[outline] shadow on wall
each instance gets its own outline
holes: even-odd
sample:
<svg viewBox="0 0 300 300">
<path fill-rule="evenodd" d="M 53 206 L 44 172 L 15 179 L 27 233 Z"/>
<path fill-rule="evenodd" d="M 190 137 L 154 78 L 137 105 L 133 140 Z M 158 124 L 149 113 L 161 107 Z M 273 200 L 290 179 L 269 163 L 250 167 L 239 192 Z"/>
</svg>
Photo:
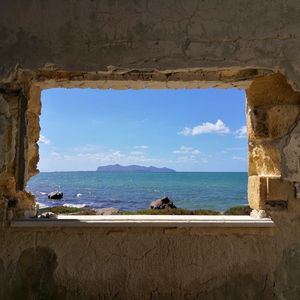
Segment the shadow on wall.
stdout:
<svg viewBox="0 0 300 300">
<path fill-rule="evenodd" d="M 54 272 L 57 266 L 57 257 L 55 253 L 52 249 L 45 247 L 37 247 L 35 248 L 29 248 L 23 251 L 17 263 L 16 270 L 16 276 L 14 280 L 10 299 L 62 299 L 64 298 L 54 279 Z"/>
</svg>

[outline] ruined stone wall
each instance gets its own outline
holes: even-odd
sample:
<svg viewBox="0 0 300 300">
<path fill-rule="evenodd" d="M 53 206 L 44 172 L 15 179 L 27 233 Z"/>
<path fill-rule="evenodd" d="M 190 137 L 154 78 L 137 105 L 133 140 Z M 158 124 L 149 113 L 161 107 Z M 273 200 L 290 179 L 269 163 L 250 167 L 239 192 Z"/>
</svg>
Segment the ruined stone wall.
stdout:
<svg viewBox="0 0 300 300">
<path fill-rule="evenodd" d="M 25 191 L 26 184 L 29 177 L 37 173 L 38 153 L 38 147 L 37 142 L 39 137 L 39 111 L 35 115 L 32 111 L 40 108 L 40 105 L 36 106 L 32 105 L 27 106 L 27 99 L 31 98 L 24 95 L 25 89 L 9 89 L 5 88 L 0 96 L 0 207 L 3 207 L 0 211 L 0 224 L 10 219 L 14 216 L 23 216 L 34 211 L 34 197 Z M 33 152 L 32 148 L 36 149 Z M 36 127 L 38 130 L 34 130 Z"/>
<path fill-rule="evenodd" d="M 291 212 L 297 211 L 299 214 L 300 202 L 298 191 L 300 174 L 299 155 L 299 129 L 300 93 L 293 90 L 284 77 L 280 73 L 256 79 L 246 91 L 247 97 L 247 128 L 249 144 L 248 195 L 249 203 L 252 208 L 273 210 L 276 209 L 287 209 Z"/>
<path fill-rule="evenodd" d="M 299 172 L 300 52 L 300 2 L 293 0 L 282 1 L 240 0 L 225 1 L 211 0 L 165 1 L 29 0 L 2 0 L 0 12 L 0 299 L 300 299 L 300 268 Z M 134 228 L 109 228 L 105 229 L 79 228 L 17 229 L 10 226 L 11 217 L 29 217 L 34 211 L 34 200 L 24 189 L 27 180 L 37 172 L 40 101 L 40 90 L 51 87 L 136 88 L 177 88 L 232 87 L 245 88 L 247 95 L 247 124 L 249 139 L 249 203 L 253 209 L 266 209 L 275 221 L 275 228 L 271 230 L 222 229 Z"/>
</svg>

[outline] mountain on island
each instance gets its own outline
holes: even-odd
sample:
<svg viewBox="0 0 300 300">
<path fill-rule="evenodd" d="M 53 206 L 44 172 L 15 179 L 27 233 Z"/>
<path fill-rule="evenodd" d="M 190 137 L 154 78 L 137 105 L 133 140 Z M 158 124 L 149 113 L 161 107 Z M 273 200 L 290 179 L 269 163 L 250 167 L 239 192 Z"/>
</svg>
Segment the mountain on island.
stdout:
<svg viewBox="0 0 300 300">
<path fill-rule="evenodd" d="M 118 164 L 114 164 L 116 165 L 99 166 L 97 169 L 98 172 L 176 172 L 175 170 L 163 167 L 164 168 L 160 168 L 152 166 L 148 167 L 136 165 L 122 166 Z"/>
</svg>

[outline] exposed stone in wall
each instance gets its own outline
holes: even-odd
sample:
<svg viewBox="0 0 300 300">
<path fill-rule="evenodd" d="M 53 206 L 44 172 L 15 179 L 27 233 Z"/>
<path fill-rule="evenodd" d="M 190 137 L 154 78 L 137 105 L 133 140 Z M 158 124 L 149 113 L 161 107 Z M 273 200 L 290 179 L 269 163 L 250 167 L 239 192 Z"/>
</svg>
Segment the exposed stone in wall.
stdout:
<svg viewBox="0 0 300 300">
<path fill-rule="evenodd" d="M 154 69 L 139 69 L 121 68 L 109 66 L 104 71 L 88 72 L 77 71 L 69 72 L 53 65 L 48 66 L 35 71 L 23 69 L 19 69 L 16 73 L 16 81 L 23 82 L 27 85 L 31 85 L 30 96 L 38 95 L 38 89 L 42 89 L 62 87 L 67 88 L 78 88 L 123 89 L 143 89 L 147 88 L 154 89 L 163 89 L 167 88 L 171 89 L 182 88 L 210 88 L 214 87 L 223 88 L 247 88 L 252 83 L 253 79 L 268 75 L 273 74 L 273 70 L 247 68 L 243 69 L 218 69 L 214 70 L 201 68 L 160 70 Z"/>
<path fill-rule="evenodd" d="M 8 127 L 10 126 L 9 121 L 10 114 L 9 111 L 9 106 L 6 100 L 0 94 L 0 158 L 1 156 L 0 165 L 0 173 L 4 172 L 8 163 L 8 157 L 10 150 L 10 146 L 7 142 L 9 138 L 8 136 L 9 134 L 8 130 L 9 131 Z"/>
<path fill-rule="evenodd" d="M 290 200 L 291 206 L 295 208 L 295 189 L 292 182 L 300 182 L 300 165 L 299 161 L 300 135 L 299 119 L 300 103 L 300 93 L 294 91 L 281 74 L 273 74 L 255 79 L 246 91 L 247 95 L 247 127 L 249 142 L 249 166 L 248 197 L 251 208 L 262 209 L 267 207 L 271 209 L 278 208 L 287 208 Z M 278 176 L 278 180 L 273 179 L 269 182 L 269 178 Z M 268 183 L 268 193 L 266 190 Z"/>
<path fill-rule="evenodd" d="M 247 122 L 249 141 L 249 175 L 270 176 L 281 176 L 283 172 L 283 146 L 286 142 L 288 136 L 293 129 L 299 117 L 299 106 L 300 100 L 299 93 L 293 91 L 282 74 L 272 74 L 265 70 L 223 70 L 219 71 L 199 70 L 158 71 L 152 70 L 134 70 L 120 69 L 113 67 L 105 72 L 88 73 L 84 72 L 66 72 L 52 65 L 36 72 L 28 70 L 20 70 L 17 74 L 17 80 L 25 88 L 23 92 L 28 102 L 26 112 L 26 138 L 24 180 L 26 181 L 38 172 L 37 165 L 39 159 L 37 142 L 39 137 L 40 94 L 41 89 L 58 86 L 63 87 L 127 88 L 132 87 L 136 88 L 155 87 L 165 88 L 190 86 L 191 83 L 198 87 L 215 86 L 215 87 L 246 86 L 252 81 L 251 85 L 247 89 Z M 18 194 L 20 198 L 25 205 L 18 204 L 16 211 L 27 208 L 33 210 L 33 199 L 28 193 Z M 248 200 L 253 204 L 257 201 Z M 254 206 L 265 206 L 263 204 Z"/>
<path fill-rule="evenodd" d="M 257 107 L 269 105 L 278 105 L 287 104 L 300 105 L 300 93 L 293 90 L 291 86 L 287 81 L 286 77 L 279 73 L 259 78 L 254 81 L 246 92 L 249 106 L 257 108 Z"/>
<path fill-rule="evenodd" d="M 248 179 L 248 199 L 250 207 L 258 210 L 265 209 L 267 191 L 266 190 L 265 178 L 264 178 L 257 176 L 249 176 Z"/>
<path fill-rule="evenodd" d="M 268 176 L 256 176 L 249 176 L 248 181 L 248 193 L 249 205 L 254 209 L 260 210 L 268 208 L 271 209 L 287 209 L 289 201 L 293 201 L 295 198 L 295 188 L 293 183 L 289 181 L 284 180 L 280 177 Z"/>
<path fill-rule="evenodd" d="M 19 95 L 17 90 L 7 90 L 8 93 L 0 95 L 0 206 L 4 210 L 0 212 L 0 223 L 4 222 L 3 219 L 6 219 L 10 214 L 7 209 L 12 213 L 13 211 L 16 216 L 23 216 L 25 211 L 34 211 L 34 197 L 24 191 L 17 191 L 17 172 L 18 164 L 17 157 L 18 153 L 17 148 L 19 136 L 19 128 L 18 124 L 19 120 Z M 28 136 L 32 133 L 35 140 L 35 146 L 38 139 L 29 125 L 28 132 L 30 133 Z M 36 169 L 37 160 L 33 161 L 30 165 L 35 164 L 32 170 Z M 30 122 L 29 118 L 28 125 L 33 124 L 38 124 L 38 122 Z M 27 133 L 24 137 L 20 137 L 20 139 L 26 141 Z M 24 157 L 31 157 L 26 155 L 27 150 Z M 2 207 L 6 207 L 5 211 Z M 34 154 L 36 158 L 36 153 L 34 153 Z"/>
<path fill-rule="evenodd" d="M 25 183 L 29 178 L 37 173 L 38 153 L 38 141 L 40 129 L 39 124 L 39 117 L 41 108 L 40 99 L 40 89 L 57 86 L 66 87 L 81 87 L 124 88 L 133 87 L 137 88 L 154 87 L 182 87 L 195 81 L 197 87 L 214 86 L 240 86 L 246 86 L 253 81 L 247 90 L 247 124 L 249 140 L 249 176 L 281 176 L 286 171 L 284 154 L 288 151 L 286 146 L 283 153 L 283 147 L 288 139 L 289 134 L 295 131 L 294 127 L 299 117 L 299 104 L 300 98 L 298 92 L 294 92 L 282 74 L 271 74 L 264 70 L 235 70 L 209 71 L 205 70 L 162 72 L 152 71 L 133 71 L 113 68 L 107 72 L 86 73 L 82 72 L 71 73 L 57 69 L 53 66 L 36 72 L 21 70 L 17 73 L 17 78 L 20 84 L 26 88 L 21 92 L 25 95 L 23 101 L 28 101 L 25 114 L 26 120 L 24 157 L 25 161 L 24 178 Z M 27 215 L 34 214 L 34 197 L 22 191 L 17 193 L 9 192 L 14 197 L 19 200 L 14 212 L 18 215 L 27 210 Z M 263 208 L 267 202 L 261 195 L 255 195 L 250 191 L 249 196 L 254 198 L 249 200 L 251 207 Z M 14 115 L 18 114 L 18 108 L 14 108 Z M 293 181 L 298 181 L 298 179 L 283 177 Z M 277 199 L 276 201 L 286 201 L 286 196 L 285 199 Z M 12 175 L 9 180 L 16 180 Z M 293 160 L 288 162 L 293 165 Z M 17 99 L 11 103 L 17 103 Z M 292 159 L 296 160 L 295 154 Z"/>
<path fill-rule="evenodd" d="M 27 168 L 25 175 L 26 182 L 31 177 L 37 174 L 38 172 L 37 168 L 37 164 L 39 160 L 39 148 L 37 143 L 39 139 L 40 133 L 40 129 L 39 118 L 41 111 L 41 93 L 40 89 L 33 86 L 31 86 L 28 95 L 28 110 L 26 116 L 28 125 L 27 130 L 28 135 L 27 163 L 28 161 Z"/>
<path fill-rule="evenodd" d="M 15 163 L 16 131 L 17 121 L 16 96 L 8 96 L 0 95 L 0 183 L 1 193 L 5 193 L 9 194 L 15 192 L 15 179 L 14 175 L 15 169 Z"/>
<path fill-rule="evenodd" d="M 269 70 L 253 69 L 234 69 L 213 70 L 195 69 L 162 71 L 154 70 L 135 70 L 112 67 L 108 67 L 107 71 L 95 72 L 69 72 L 59 69 L 53 65 L 48 65 L 47 67 L 36 71 L 18 69 L 10 86 L 19 92 L 14 102 L 14 114 L 16 121 L 14 125 L 16 133 L 13 139 L 15 144 L 7 147 L 15 149 L 10 152 L 13 158 L 13 170 L 9 178 L 15 182 L 14 188 L 5 195 L 18 200 L 16 205 L 13 209 L 15 215 L 21 216 L 25 213 L 28 217 L 34 214 L 34 198 L 29 194 L 23 191 L 18 191 L 20 184 L 25 185 L 29 178 L 38 173 L 37 164 L 39 159 L 38 146 L 38 141 L 40 132 L 39 117 L 41 110 L 41 90 L 46 88 L 57 87 L 74 87 L 111 88 L 120 89 L 135 88 L 139 89 L 146 88 L 177 88 L 182 87 L 186 88 L 221 87 L 248 87 L 254 78 L 258 78 L 262 76 L 268 75 L 273 72 Z M 21 148 L 18 143 L 25 148 L 22 153 L 15 152 Z M 19 118 L 24 115 L 24 122 Z"/>
<path fill-rule="evenodd" d="M 271 106 L 270 105 L 257 108 L 256 107 L 248 108 L 247 117 L 248 115 L 248 138 L 250 141 L 263 139 L 268 140 L 279 138 L 287 134 L 288 132 L 294 125 L 299 115 L 299 106 L 293 105 L 287 105 L 284 104 Z"/>
<path fill-rule="evenodd" d="M 248 156 L 249 161 L 248 172 L 249 176 L 254 175 L 266 175 L 281 176 L 281 157 L 280 150 L 279 146 L 275 143 L 271 142 L 267 142 L 259 143 L 250 142 L 248 149 Z"/>
</svg>

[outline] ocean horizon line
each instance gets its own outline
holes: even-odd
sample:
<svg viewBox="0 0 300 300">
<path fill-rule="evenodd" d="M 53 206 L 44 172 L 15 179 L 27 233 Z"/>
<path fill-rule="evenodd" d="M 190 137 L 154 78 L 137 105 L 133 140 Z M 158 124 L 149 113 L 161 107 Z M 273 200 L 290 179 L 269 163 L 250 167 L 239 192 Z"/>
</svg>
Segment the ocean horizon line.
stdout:
<svg viewBox="0 0 300 300">
<path fill-rule="evenodd" d="M 248 171 L 182 171 L 168 172 L 164 171 L 160 172 L 159 171 L 155 172 L 139 171 L 106 171 L 88 170 L 77 170 L 75 171 L 62 170 L 58 171 L 39 171 L 39 173 L 59 173 L 84 172 L 106 173 L 148 173 L 146 174 L 153 173 L 248 173 Z"/>
</svg>

